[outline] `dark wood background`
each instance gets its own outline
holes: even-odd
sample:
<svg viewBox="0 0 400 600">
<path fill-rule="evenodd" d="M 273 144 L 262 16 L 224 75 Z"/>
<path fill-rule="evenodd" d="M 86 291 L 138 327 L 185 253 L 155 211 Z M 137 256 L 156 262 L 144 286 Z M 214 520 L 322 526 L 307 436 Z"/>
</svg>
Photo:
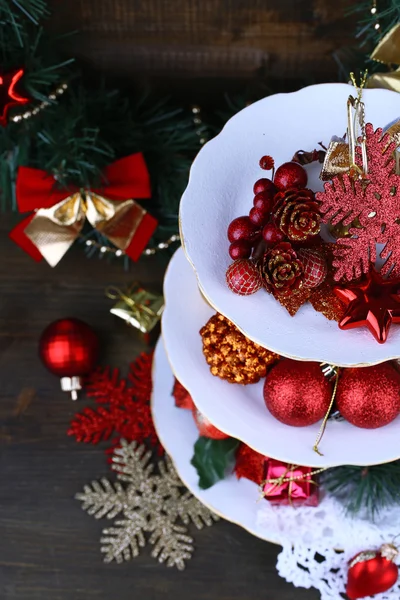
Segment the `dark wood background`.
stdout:
<svg viewBox="0 0 400 600">
<path fill-rule="evenodd" d="M 337 80 L 338 68 L 334 53 L 341 53 L 344 48 L 356 45 L 354 38 L 356 16 L 347 14 L 356 3 L 351 0 L 102 0 L 51 0 L 54 12 L 48 27 L 58 34 L 78 30 L 80 34 L 68 38 L 65 44 L 68 51 L 84 59 L 90 67 L 113 76 L 122 76 L 126 84 L 137 81 L 162 87 L 168 93 L 174 92 L 195 102 L 227 91 L 240 91 L 244 85 L 257 81 L 275 89 L 292 89 L 308 83 Z"/>
<path fill-rule="evenodd" d="M 259 598 L 266 600 L 318 600 L 317 592 L 294 588 L 279 578 L 275 570 L 277 547 L 253 537 L 239 527 L 223 521 L 199 532 L 194 531 L 196 551 L 184 572 L 168 569 L 151 558 L 147 547 L 140 557 L 128 563 L 104 565 L 99 548 L 99 537 L 105 521 L 96 521 L 83 512 L 74 495 L 89 481 L 111 474 L 101 447 L 79 444 L 65 434 L 75 411 L 91 403 L 82 397 L 77 405 L 60 391 L 58 379 L 46 371 L 37 355 L 39 334 L 50 321 L 67 316 L 82 318 L 96 329 L 102 340 L 102 363 L 120 367 L 125 374 L 130 361 L 143 349 L 126 325 L 115 320 L 109 313 L 110 301 L 104 297 L 104 288 L 110 284 L 124 285 L 137 278 L 144 283 L 160 284 L 163 270 L 155 259 L 143 259 L 129 275 L 119 264 L 106 265 L 98 259 L 86 260 L 79 248 L 73 249 L 54 270 L 45 264 L 36 264 L 6 237 L 17 217 L 2 217 L 0 224 L 0 459 L 0 600 L 179 600 L 247 600 Z"/>
</svg>

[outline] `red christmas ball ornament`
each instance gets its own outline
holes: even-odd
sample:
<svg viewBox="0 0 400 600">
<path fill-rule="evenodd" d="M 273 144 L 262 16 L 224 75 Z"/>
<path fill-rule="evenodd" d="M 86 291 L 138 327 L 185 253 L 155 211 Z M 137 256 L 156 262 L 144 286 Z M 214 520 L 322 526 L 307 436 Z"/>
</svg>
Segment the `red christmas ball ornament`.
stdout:
<svg viewBox="0 0 400 600">
<path fill-rule="evenodd" d="M 262 236 L 265 242 L 269 245 L 277 244 L 285 240 L 285 235 L 276 225 L 272 223 L 267 223 L 269 224 L 265 225 L 262 231 Z"/>
<path fill-rule="evenodd" d="M 295 162 L 288 162 L 281 165 L 276 171 L 273 182 L 279 190 L 284 190 L 290 188 L 306 188 L 308 178 L 307 173 L 301 165 Z"/>
<path fill-rule="evenodd" d="M 250 295 L 258 291 L 262 286 L 262 282 L 260 274 L 257 268 L 250 260 L 244 259 L 237 260 L 228 267 L 226 274 L 226 279 L 228 287 L 235 293 L 239 295 Z"/>
<path fill-rule="evenodd" d="M 228 239 L 231 243 L 235 241 L 241 240 L 245 240 L 251 242 L 257 238 L 259 234 L 259 231 L 255 225 L 253 224 L 248 216 L 241 216 L 233 220 L 229 225 L 227 235 L 228 235 Z"/>
<path fill-rule="evenodd" d="M 320 285 L 326 278 L 328 270 L 327 264 L 325 258 L 318 251 L 307 249 L 300 249 L 298 252 L 298 256 L 303 264 L 304 274 L 303 281 L 303 285 L 308 288 L 314 288 Z"/>
<path fill-rule="evenodd" d="M 388 362 L 373 366 L 362 368 L 345 368 L 341 373 L 336 394 L 336 402 L 337 408 L 345 419 L 357 427 L 369 429 L 379 428 L 393 421 L 400 414 L 400 373 Z"/>
<path fill-rule="evenodd" d="M 268 196 L 268 197 L 273 198 L 277 191 L 277 189 L 271 179 L 265 178 L 261 178 L 255 182 L 253 189 L 255 195 L 265 192 Z"/>
<path fill-rule="evenodd" d="M 285 424 L 298 427 L 312 425 L 324 417 L 329 407 L 332 394 L 332 385 L 322 373 L 319 363 L 295 361 L 289 359 L 285 359 L 276 364 L 267 375 L 264 386 L 264 398 L 267 408 L 276 419 Z"/>
<path fill-rule="evenodd" d="M 61 387 L 63 391 L 69 391 L 73 400 L 77 400 L 77 390 L 82 388 L 81 377 L 85 376 L 94 368 L 98 355 L 98 338 L 90 326 L 80 320 L 72 318 L 58 320 L 50 324 L 42 333 L 39 343 L 39 354 L 42 361 L 49 371 L 61 378 Z"/>
<path fill-rule="evenodd" d="M 191 396 L 184 386 L 175 378 L 174 386 L 173 389 L 172 394 L 175 400 L 175 406 L 179 408 L 192 410 L 195 409 L 195 406 Z"/>
<path fill-rule="evenodd" d="M 230 436 L 217 429 L 196 407 L 193 411 L 193 416 L 200 434 L 201 436 L 213 439 L 220 440 L 229 438 Z"/>
<path fill-rule="evenodd" d="M 249 215 L 249 217 L 252 223 L 258 227 L 259 229 L 264 225 L 265 225 L 269 218 L 269 214 L 264 209 L 256 207 L 254 207 L 250 210 Z"/>
<path fill-rule="evenodd" d="M 267 192 L 260 192 L 255 195 L 253 202 L 254 208 L 256 208 L 262 210 L 265 214 L 270 213 L 271 210 L 273 205 L 273 197 L 275 196 L 269 196 Z"/>
<path fill-rule="evenodd" d="M 398 581 L 398 566 L 393 562 L 398 554 L 397 548 L 391 544 L 383 544 L 379 551 L 369 550 L 361 552 L 349 561 L 348 579 L 346 589 L 346 594 L 350 600 L 357 600 L 361 598 L 369 597 L 389 590 Z"/>
<path fill-rule="evenodd" d="M 242 258 L 246 259 L 250 257 L 252 249 L 252 245 L 248 241 L 244 240 L 238 240 L 230 244 L 229 250 L 229 254 L 232 259 L 235 260 Z"/>
</svg>

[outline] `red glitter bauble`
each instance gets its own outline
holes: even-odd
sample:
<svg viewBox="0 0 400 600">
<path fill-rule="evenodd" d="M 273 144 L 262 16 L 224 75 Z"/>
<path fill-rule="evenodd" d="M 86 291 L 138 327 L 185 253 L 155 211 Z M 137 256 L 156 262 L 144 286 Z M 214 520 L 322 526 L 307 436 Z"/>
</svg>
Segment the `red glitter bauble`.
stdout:
<svg viewBox="0 0 400 600">
<path fill-rule="evenodd" d="M 220 440 L 225 439 L 230 437 L 230 436 L 222 432 L 215 427 L 198 409 L 194 409 L 193 414 L 197 427 L 201 436 L 213 439 Z"/>
<path fill-rule="evenodd" d="M 271 179 L 265 178 L 261 178 L 255 182 L 253 189 L 255 195 L 264 192 L 270 197 L 272 198 L 275 194 L 277 191 L 277 189 Z"/>
<path fill-rule="evenodd" d="M 98 354 L 98 338 L 90 326 L 78 319 L 68 318 L 53 322 L 43 332 L 39 342 L 39 355 L 45 366 L 54 374 L 62 378 L 61 383 L 63 389 L 73 392 L 80 387 L 79 378 L 87 374 L 94 368 Z M 77 394 L 73 394 L 74 400 Z"/>
<path fill-rule="evenodd" d="M 290 188 L 306 188 L 308 177 L 304 168 L 299 164 L 295 162 L 288 162 L 281 165 L 276 171 L 273 182 L 279 190 L 284 190 Z"/>
<path fill-rule="evenodd" d="M 340 376 L 336 396 L 337 407 L 344 418 L 354 425 L 361 428 L 372 429 L 386 425 L 395 419 L 400 412 L 400 373 L 388 362 L 370 367 L 362 368 L 352 368 L 344 369 Z"/>
<path fill-rule="evenodd" d="M 232 259 L 235 260 L 243 258 L 245 259 L 250 257 L 252 249 L 250 242 L 243 240 L 238 240 L 230 244 L 229 250 L 229 254 Z"/>
<path fill-rule="evenodd" d="M 228 287 L 235 293 L 239 295 L 250 295 L 258 291 L 262 286 L 261 277 L 257 268 L 250 260 L 240 259 L 230 265 L 226 273 L 226 279 Z"/>
<path fill-rule="evenodd" d="M 266 223 L 269 219 L 269 213 L 263 209 L 261 208 L 254 207 L 250 210 L 249 217 L 251 221 L 251 222 L 259 228 L 266 224 Z"/>
<path fill-rule="evenodd" d="M 251 221 L 248 216 L 241 216 L 233 220 L 229 225 L 227 235 L 228 235 L 228 239 L 231 243 L 235 241 L 243 239 L 250 242 L 254 240 L 258 237 L 259 233 L 258 229 Z"/>
<path fill-rule="evenodd" d="M 271 211 L 273 204 L 273 197 L 275 196 L 271 196 L 266 192 L 260 192 L 255 195 L 253 202 L 254 207 L 260 209 L 265 213 L 269 213 Z"/>
<path fill-rule="evenodd" d="M 278 243 L 284 241 L 286 235 L 281 231 L 280 231 L 276 225 L 272 223 L 268 223 L 270 224 L 265 225 L 262 231 L 262 236 L 265 242 L 270 245 Z"/>
<path fill-rule="evenodd" d="M 312 425 L 324 417 L 329 407 L 332 393 L 332 385 L 322 373 L 319 363 L 295 361 L 286 358 L 272 368 L 267 376 L 264 386 L 264 398 L 267 408 L 275 418 L 285 424 L 298 427 Z"/>
<path fill-rule="evenodd" d="M 327 264 L 325 259 L 318 251 L 307 249 L 300 249 L 298 252 L 298 256 L 303 264 L 303 285 L 308 288 L 314 288 L 320 285 L 326 278 L 328 270 Z"/>
</svg>

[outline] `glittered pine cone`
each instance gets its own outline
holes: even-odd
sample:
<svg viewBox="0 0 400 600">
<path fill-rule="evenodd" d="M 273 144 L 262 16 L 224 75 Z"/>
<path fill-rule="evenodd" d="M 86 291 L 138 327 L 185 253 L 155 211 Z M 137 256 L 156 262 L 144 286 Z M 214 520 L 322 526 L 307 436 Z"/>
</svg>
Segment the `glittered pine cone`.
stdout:
<svg viewBox="0 0 400 600">
<path fill-rule="evenodd" d="M 313 192 L 308 189 L 299 189 L 291 188 L 276 194 L 275 199 L 275 203 L 273 212 L 276 225 L 291 241 L 298 242 L 304 241 L 318 234 L 320 230 L 320 221 L 321 217 L 318 203 Z"/>
<path fill-rule="evenodd" d="M 215 314 L 200 331 L 203 342 L 203 352 L 212 374 L 231 383 L 249 384 L 258 382 L 261 378 L 265 377 L 269 366 L 278 360 L 279 356 L 262 347 L 246 338 L 230 321 L 220 314 Z"/>
<path fill-rule="evenodd" d="M 303 269 L 303 265 L 297 254 L 289 242 L 281 242 L 274 247 L 266 251 L 263 257 L 261 268 L 261 273 L 264 285 L 267 291 L 283 295 L 288 295 L 302 287 L 304 274 Z"/>
</svg>

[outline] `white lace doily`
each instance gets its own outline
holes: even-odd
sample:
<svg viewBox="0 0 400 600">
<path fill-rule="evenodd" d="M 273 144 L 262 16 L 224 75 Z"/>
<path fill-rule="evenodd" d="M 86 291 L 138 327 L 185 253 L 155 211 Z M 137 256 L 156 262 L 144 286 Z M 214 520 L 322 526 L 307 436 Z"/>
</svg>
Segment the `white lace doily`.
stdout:
<svg viewBox="0 0 400 600">
<path fill-rule="evenodd" d="M 400 508 L 395 507 L 381 513 L 373 524 L 370 520 L 361 516 L 354 517 L 347 515 L 341 503 L 331 496 L 324 494 L 318 507 L 276 507 L 266 502 L 260 502 L 257 517 L 258 525 L 279 540 L 283 547 L 277 561 L 277 569 L 280 576 L 297 587 L 316 588 L 321 592 L 321 600 L 343 600 L 345 596 L 345 588 L 347 580 L 347 562 L 360 551 L 369 549 L 376 550 L 384 543 L 391 542 L 400 532 Z M 373 596 L 374 600 L 398 600 L 400 596 L 400 581 L 390 591 Z"/>
</svg>

